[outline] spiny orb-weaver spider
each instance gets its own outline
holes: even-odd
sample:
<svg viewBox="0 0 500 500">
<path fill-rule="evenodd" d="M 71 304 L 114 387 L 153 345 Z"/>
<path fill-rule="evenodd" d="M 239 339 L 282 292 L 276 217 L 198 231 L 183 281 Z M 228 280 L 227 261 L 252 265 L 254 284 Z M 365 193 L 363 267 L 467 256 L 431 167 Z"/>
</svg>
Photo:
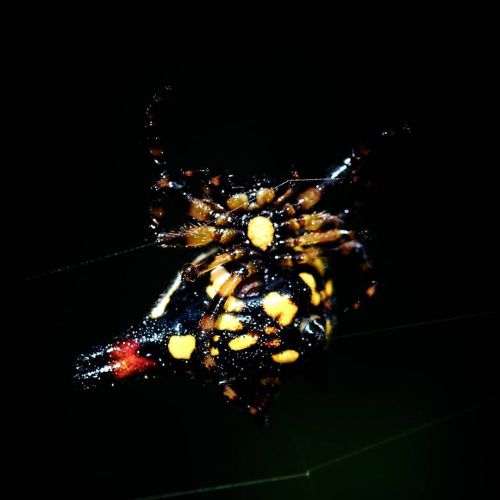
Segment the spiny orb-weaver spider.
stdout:
<svg viewBox="0 0 500 500">
<path fill-rule="evenodd" d="M 246 184 L 235 186 L 232 175 L 211 176 L 208 172 L 167 168 L 163 146 L 158 136 L 156 118 L 159 106 L 172 89 L 166 87 L 147 109 L 146 122 L 151 156 L 161 169 L 161 176 L 153 187 L 154 195 L 151 211 L 152 224 L 157 243 L 165 247 L 206 247 L 206 251 L 184 267 L 144 320 L 111 342 L 77 358 L 75 379 L 87 388 L 105 380 L 112 382 L 147 372 L 201 372 L 221 385 L 226 399 L 239 403 L 254 415 L 265 416 L 267 408 L 283 374 L 292 367 L 301 364 L 327 345 L 335 324 L 335 294 L 329 264 L 333 255 L 354 257 L 364 279 L 360 294 L 370 297 L 375 293 L 376 283 L 370 277 L 371 264 L 363 247 L 353 231 L 344 226 L 349 209 L 335 215 L 314 209 L 331 186 L 353 182 L 370 151 L 365 148 L 357 149 L 338 166 L 331 168 L 324 179 L 300 179 L 298 174 L 276 186 L 269 178 L 253 178 Z M 175 231 L 169 230 L 166 204 L 173 196 L 185 208 L 191 222 Z"/>
</svg>

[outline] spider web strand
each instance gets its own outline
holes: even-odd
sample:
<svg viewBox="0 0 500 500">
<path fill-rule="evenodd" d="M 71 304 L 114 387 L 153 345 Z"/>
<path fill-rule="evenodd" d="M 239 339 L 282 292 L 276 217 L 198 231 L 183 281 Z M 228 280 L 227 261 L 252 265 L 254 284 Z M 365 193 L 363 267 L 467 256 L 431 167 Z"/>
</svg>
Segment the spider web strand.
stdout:
<svg viewBox="0 0 500 500">
<path fill-rule="evenodd" d="M 356 332 L 349 334 L 345 334 L 332 337 L 332 341 L 336 340 L 368 335 L 377 333 L 381 333 L 417 327 L 443 323 L 484 316 L 495 315 L 496 311 L 488 311 L 484 312 L 480 312 L 457 316 L 423 321 L 394 326 L 371 330 Z"/>
<path fill-rule="evenodd" d="M 226 484 L 199 488 L 195 489 L 169 493 L 145 497 L 141 497 L 135 500 L 159 500 L 190 495 L 213 492 L 217 491 L 240 488 L 250 486 L 254 486 L 258 485 L 303 478 L 308 477 L 307 471 L 299 473 L 273 477 Z"/>
<path fill-rule="evenodd" d="M 259 485 L 302 478 L 310 478 L 312 473 L 350 459 L 409 436 L 436 426 L 445 423 L 469 413 L 483 409 L 498 401 L 498 397 L 494 397 L 481 402 L 471 407 L 465 407 L 460 410 L 445 416 L 434 419 L 383 439 L 339 456 L 333 459 L 309 468 L 301 473 L 270 477 L 247 481 L 231 483 L 194 489 L 136 498 L 135 500 L 159 500 L 197 494 L 208 493 L 219 491 Z"/>
<path fill-rule="evenodd" d="M 74 270 L 85 266 L 116 257 L 138 251 L 147 248 L 160 245 L 155 241 L 144 244 L 123 250 L 116 251 L 105 255 L 89 259 L 73 264 L 66 265 L 61 267 L 46 271 L 30 276 L 24 278 L 18 281 L 18 283 L 22 283 L 50 276 L 64 272 Z"/>
</svg>

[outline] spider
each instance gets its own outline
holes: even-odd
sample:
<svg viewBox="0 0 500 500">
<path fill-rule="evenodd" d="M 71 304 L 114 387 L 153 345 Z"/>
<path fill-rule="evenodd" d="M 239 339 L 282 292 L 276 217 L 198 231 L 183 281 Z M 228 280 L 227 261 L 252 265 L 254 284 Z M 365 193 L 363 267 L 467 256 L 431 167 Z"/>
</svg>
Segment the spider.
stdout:
<svg viewBox="0 0 500 500">
<path fill-rule="evenodd" d="M 362 278 L 360 296 L 373 297 L 377 284 L 371 277 L 372 265 L 362 244 L 353 230 L 346 227 L 349 210 L 334 214 L 316 208 L 333 186 L 356 182 L 360 167 L 365 163 L 370 151 L 363 147 L 354 150 L 341 164 L 330 169 L 324 179 L 301 179 L 295 171 L 292 178 L 278 184 L 264 176 L 236 183 L 233 175 L 212 175 L 208 171 L 168 168 L 162 143 L 158 136 L 157 115 L 162 103 L 172 90 L 169 86 L 156 95 L 145 113 L 150 155 L 162 172 L 153 189 L 151 224 L 157 243 L 164 247 L 198 248 L 202 251 L 195 260 L 185 265 L 143 321 L 109 343 L 77 357 L 75 379 L 86 388 L 106 380 L 112 383 L 138 374 L 180 371 L 204 376 L 217 382 L 226 398 L 239 404 L 253 415 L 265 417 L 270 402 L 284 375 L 312 358 L 327 345 L 336 324 L 336 296 L 331 267 L 332 258 L 353 257 Z M 190 221 L 176 230 L 169 229 L 169 211 L 166 204 L 173 199 L 185 211 Z M 358 309 L 361 300 L 355 300 L 351 307 Z"/>
</svg>

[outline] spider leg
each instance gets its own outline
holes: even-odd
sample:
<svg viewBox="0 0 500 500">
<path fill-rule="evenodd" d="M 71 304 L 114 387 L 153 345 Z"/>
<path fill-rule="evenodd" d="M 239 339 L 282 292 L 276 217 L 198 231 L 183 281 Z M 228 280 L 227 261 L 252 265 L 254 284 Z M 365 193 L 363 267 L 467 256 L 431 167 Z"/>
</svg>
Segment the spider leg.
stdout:
<svg viewBox="0 0 500 500">
<path fill-rule="evenodd" d="M 164 109 L 169 100 L 173 91 L 171 86 L 165 86 L 161 90 L 154 94 L 151 102 L 146 108 L 146 117 L 145 121 L 146 137 L 149 152 L 152 157 L 154 162 L 161 168 L 162 172 L 159 182 L 168 177 L 172 181 L 182 184 L 187 191 L 203 198 L 214 198 L 213 194 L 219 192 L 222 184 L 221 176 L 212 176 L 207 168 L 186 168 L 172 165 L 167 160 L 166 147 L 160 133 L 160 128 L 158 125 L 158 117 Z"/>
<path fill-rule="evenodd" d="M 230 227 L 220 227 L 213 225 L 189 225 L 173 231 L 163 232 L 157 234 L 157 241 L 164 247 L 200 247 L 215 243 L 226 244 L 231 243 L 239 236 L 244 235 L 244 232 Z"/>
<path fill-rule="evenodd" d="M 214 330 L 219 329 L 224 330 L 233 328 L 229 321 L 227 325 L 223 323 L 229 319 L 235 319 L 230 315 L 221 313 L 223 309 L 231 310 L 232 304 L 235 300 L 233 294 L 240 283 L 246 278 L 253 274 L 259 269 L 259 261 L 252 260 L 241 264 L 227 276 L 217 290 L 208 305 L 198 324 L 198 331 L 196 336 L 198 340 L 197 348 L 204 367 L 212 373 L 213 375 L 224 388 L 224 395 L 231 400 L 242 399 L 232 386 L 231 380 L 234 380 L 217 361 L 218 351 L 213 343 L 214 337 Z"/>
<path fill-rule="evenodd" d="M 215 256 L 211 255 L 196 263 L 191 263 L 186 265 L 183 270 L 182 279 L 189 282 L 193 282 L 200 277 L 218 267 L 241 259 L 245 257 L 250 253 L 250 249 L 248 247 L 240 245 L 235 245 L 228 250 L 219 252 Z"/>
<path fill-rule="evenodd" d="M 386 141 L 396 136 L 400 136 L 411 132 L 407 124 L 403 126 L 384 130 L 376 137 L 371 142 L 369 147 L 362 145 L 352 149 L 351 154 L 340 163 L 329 168 L 325 179 L 318 183 L 304 190 L 297 196 L 294 208 L 299 211 L 310 209 L 320 201 L 325 191 L 333 186 L 350 183 L 352 184 L 356 183 L 361 179 L 360 173 L 373 155 L 381 149 Z"/>
<path fill-rule="evenodd" d="M 276 260 L 277 264 L 283 267 L 289 268 L 293 267 L 297 265 L 312 265 L 316 267 L 317 261 L 323 254 L 323 249 L 315 246 L 312 246 L 305 249 L 301 249 L 297 251 L 289 252 L 277 255 Z"/>
<path fill-rule="evenodd" d="M 359 272 L 357 280 L 351 273 L 349 278 L 350 286 L 339 287 L 339 290 L 346 290 L 353 287 L 352 291 L 349 295 L 343 302 L 348 304 L 343 311 L 355 310 L 359 309 L 364 301 L 373 297 L 377 291 L 378 286 L 373 269 L 372 263 L 367 253 L 365 246 L 352 235 L 349 240 L 343 241 L 339 244 L 331 248 L 324 248 L 325 253 L 331 253 L 332 257 L 339 259 L 352 258 L 352 264 Z M 338 267 L 344 268 L 344 265 Z"/>
<path fill-rule="evenodd" d="M 343 225 L 343 221 L 341 216 L 332 215 L 327 212 L 314 212 L 310 214 L 303 214 L 285 221 L 280 224 L 281 228 L 287 229 L 296 234 L 298 234 L 302 231 L 317 231 L 326 225 L 333 225 L 333 227 L 337 228 Z"/>
<path fill-rule="evenodd" d="M 350 231 L 339 229 L 333 229 L 324 231 L 307 232 L 298 236 L 285 239 L 283 243 L 286 247 L 308 246 L 336 242 L 340 240 L 344 237 L 351 234 Z"/>
<path fill-rule="evenodd" d="M 166 218 L 171 209 L 182 213 L 199 222 L 206 222 L 210 220 L 220 219 L 224 211 L 224 207 L 215 202 L 209 196 L 201 197 L 194 196 L 184 181 L 176 181 L 171 179 L 164 171 L 160 178 L 155 184 L 152 189 L 153 193 L 150 211 L 153 226 L 157 234 L 166 231 L 169 222 Z M 224 225 L 224 219 L 222 218 L 218 225 Z"/>
<path fill-rule="evenodd" d="M 224 386 L 223 393 L 229 401 L 234 402 L 246 410 L 252 415 L 259 419 L 262 424 L 267 424 L 267 410 L 281 382 L 278 374 L 274 373 L 267 374 L 263 373 L 242 380 L 231 380 Z"/>
<path fill-rule="evenodd" d="M 336 250 L 343 256 L 354 255 L 355 258 L 363 277 L 358 294 L 360 298 L 358 298 L 347 308 L 357 310 L 361 305 L 362 299 L 368 299 L 374 296 L 377 291 L 378 285 L 377 281 L 374 279 L 373 266 L 364 246 L 361 242 L 353 238 L 352 240 L 342 243 Z"/>
<path fill-rule="evenodd" d="M 202 340 L 201 350 L 205 358 L 203 362 L 207 368 L 214 368 L 216 365 L 214 358 L 210 353 L 210 340 L 219 315 L 226 303 L 232 296 L 236 288 L 244 279 L 257 271 L 259 267 L 257 260 L 253 260 L 241 264 L 225 278 L 208 305 L 198 324 L 199 331 L 197 337 Z"/>
</svg>

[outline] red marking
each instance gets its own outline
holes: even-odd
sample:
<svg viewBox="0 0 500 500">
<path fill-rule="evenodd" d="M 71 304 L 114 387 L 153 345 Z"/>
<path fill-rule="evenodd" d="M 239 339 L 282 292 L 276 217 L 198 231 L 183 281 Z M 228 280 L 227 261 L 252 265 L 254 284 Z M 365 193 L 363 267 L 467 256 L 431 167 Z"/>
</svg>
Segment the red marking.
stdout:
<svg viewBox="0 0 500 500">
<path fill-rule="evenodd" d="M 108 364 L 113 370 L 116 379 L 122 379 L 137 373 L 140 373 L 156 366 L 156 363 L 150 359 L 139 355 L 138 352 L 140 345 L 136 340 L 127 340 L 114 345 L 110 354 L 110 355 L 113 360 Z"/>
</svg>

